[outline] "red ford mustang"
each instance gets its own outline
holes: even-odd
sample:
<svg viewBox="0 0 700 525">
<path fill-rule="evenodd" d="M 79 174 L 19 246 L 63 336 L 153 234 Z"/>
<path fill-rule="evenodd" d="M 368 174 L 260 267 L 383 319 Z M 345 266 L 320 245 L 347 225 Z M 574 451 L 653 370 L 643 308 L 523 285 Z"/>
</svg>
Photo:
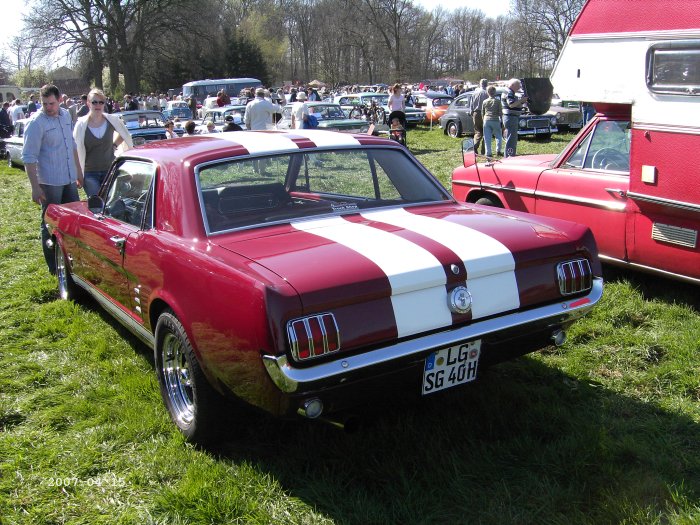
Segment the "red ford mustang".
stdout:
<svg viewBox="0 0 700 525">
<path fill-rule="evenodd" d="M 395 142 L 375 137 L 315 130 L 285 132 L 236 132 L 162 141 L 131 150 L 115 162 L 98 196 L 84 202 L 50 206 L 46 214 L 55 248 L 60 293 L 65 299 L 85 290 L 154 350 L 156 370 L 164 402 L 178 428 L 192 441 L 205 442 L 217 435 L 223 398 L 231 395 L 278 415 L 324 416 L 362 402 L 363 395 L 403 383 L 425 395 L 476 379 L 479 367 L 564 341 L 567 326 L 592 308 L 603 292 L 594 238 L 587 227 L 565 221 L 458 204 L 410 153 Z"/>
</svg>

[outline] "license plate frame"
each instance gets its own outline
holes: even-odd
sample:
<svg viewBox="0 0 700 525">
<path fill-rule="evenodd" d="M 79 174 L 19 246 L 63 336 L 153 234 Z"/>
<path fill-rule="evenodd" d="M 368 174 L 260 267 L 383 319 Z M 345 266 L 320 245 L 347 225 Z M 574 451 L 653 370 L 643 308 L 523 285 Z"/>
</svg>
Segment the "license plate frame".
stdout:
<svg viewBox="0 0 700 525">
<path fill-rule="evenodd" d="M 422 395 L 428 395 L 442 390 L 473 381 L 477 378 L 478 364 L 481 354 L 481 339 L 470 341 L 437 350 L 428 355 L 425 360 L 422 384 Z"/>
</svg>

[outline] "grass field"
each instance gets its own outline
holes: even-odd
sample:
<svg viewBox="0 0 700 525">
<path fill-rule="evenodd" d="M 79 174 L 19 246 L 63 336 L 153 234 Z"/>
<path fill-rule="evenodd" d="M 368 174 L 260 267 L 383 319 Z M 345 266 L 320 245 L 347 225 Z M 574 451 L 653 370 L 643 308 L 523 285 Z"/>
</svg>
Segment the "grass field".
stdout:
<svg viewBox="0 0 700 525">
<path fill-rule="evenodd" d="M 386 397 L 367 408 L 364 427 L 348 436 L 322 423 L 283 422 L 255 414 L 231 428 L 231 438 L 213 452 L 187 445 L 170 422 L 159 395 L 150 352 L 88 298 L 78 303 L 59 301 L 54 280 L 48 275 L 39 247 L 38 207 L 32 203 L 25 174 L 2 166 L 0 176 L 0 524 L 374 524 L 700 524 L 700 295 L 697 287 L 607 268 L 605 296 L 599 308 L 572 328 L 568 343 L 481 372 L 478 382 L 428 399 Z M 449 187 L 450 171 L 461 162 L 461 142 L 445 137 L 440 130 L 409 130 L 410 149 Z M 520 154 L 559 151 L 572 136 L 564 135 L 543 143 L 520 140 Z"/>
</svg>

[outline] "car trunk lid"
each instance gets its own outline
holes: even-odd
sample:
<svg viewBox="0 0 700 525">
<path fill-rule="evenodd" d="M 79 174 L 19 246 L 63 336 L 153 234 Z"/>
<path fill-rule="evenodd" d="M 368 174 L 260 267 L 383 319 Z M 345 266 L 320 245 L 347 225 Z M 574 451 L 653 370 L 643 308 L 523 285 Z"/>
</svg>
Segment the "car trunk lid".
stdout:
<svg viewBox="0 0 700 525">
<path fill-rule="evenodd" d="M 442 204 L 409 209 L 397 208 L 301 221 L 214 237 L 216 244 L 257 262 L 277 274 L 298 292 L 302 306 L 299 316 L 323 312 L 334 312 L 345 341 L 355 345 L 367 344 L 442 328 L 559 298 L 556 279 L 556 262 L 577 251 L 576 243 L 553 226 L 481 208 Z M 466 311 L 450 306 L 453 290 L 464 286 L 469 292 L 470 305 Z"/>
</svg>

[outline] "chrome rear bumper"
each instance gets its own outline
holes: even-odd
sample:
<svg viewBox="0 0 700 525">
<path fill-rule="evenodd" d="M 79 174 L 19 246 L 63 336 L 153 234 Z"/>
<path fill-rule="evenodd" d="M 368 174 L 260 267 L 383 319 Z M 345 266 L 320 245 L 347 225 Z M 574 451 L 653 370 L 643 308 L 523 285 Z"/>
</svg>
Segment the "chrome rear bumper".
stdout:
<svg viewBox="0 0 700 525">
<path fill-rule="evenodd" d="M 449 347 L 465 341 L 503 337 L 505 333 L 520 328 L 528 332 L 548 330 L 566 325 L 587 314 L 594 305 L 601 299 L 603 291 L 603 280 L 597 277 L 590 292 L 585 296 L 524 311 L 518 311 L 505 315 L 471 323 L 471 324 L 396 343 L 363 353 L 339 358 L 335 360 L 304 368 L 291 367 L 287 356 L 263 355 L 263 362 L 272 380 L 281 391 L 287 393 L 305 392 L 342 385 L 352 377 L 372 377 L 374 368 L 383 368 L 393 361 L 402 363 L 420 358 L 437 349 Z"/>
</svg>

